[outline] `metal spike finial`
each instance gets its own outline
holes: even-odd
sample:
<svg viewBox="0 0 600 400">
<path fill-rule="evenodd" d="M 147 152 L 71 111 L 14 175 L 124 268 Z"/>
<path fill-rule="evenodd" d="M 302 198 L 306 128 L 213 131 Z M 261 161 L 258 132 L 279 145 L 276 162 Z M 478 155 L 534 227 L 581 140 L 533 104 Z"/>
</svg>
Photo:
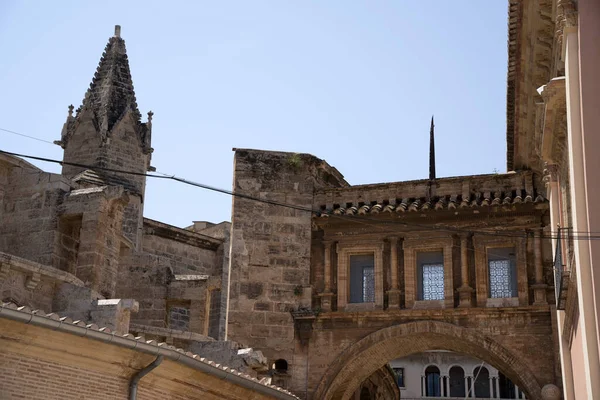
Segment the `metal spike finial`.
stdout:
<svg viewBox="0 0 600 400">
<path fill-rule="evenodd" d="M 435 155 L 434 132 L 434 118 L 432 114 L 430 133 L 430 143 L 429 166 L 429 179 L 431 180 L 435 180 L 436 178 L 435 163 Z"/>
</svg>

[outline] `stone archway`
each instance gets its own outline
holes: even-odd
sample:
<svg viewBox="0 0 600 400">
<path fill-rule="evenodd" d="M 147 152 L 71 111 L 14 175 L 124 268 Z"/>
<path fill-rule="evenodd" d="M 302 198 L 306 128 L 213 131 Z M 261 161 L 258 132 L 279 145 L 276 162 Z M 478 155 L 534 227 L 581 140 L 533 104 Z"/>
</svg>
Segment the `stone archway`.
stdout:
<svg viewBox="0 0 600 400">
<path fill-rule="evenodd" d="M 471 329 L 461 327 L 447 323 L 431 321 L 419 321 L 387 327 L 366 336 L 342 352 L 338 358 L 331 363 L 313 395 L 312 399 L 337 400 L 347 400 L 366 378 L 390 360 L 429 350 L 446 350 L 466 354 L 480 359 L 499 369 L 525 392 L 529 400 L 541 400 L 541 386 L 527 365 L 514 354 L 490 338 Z"/>
</svg>

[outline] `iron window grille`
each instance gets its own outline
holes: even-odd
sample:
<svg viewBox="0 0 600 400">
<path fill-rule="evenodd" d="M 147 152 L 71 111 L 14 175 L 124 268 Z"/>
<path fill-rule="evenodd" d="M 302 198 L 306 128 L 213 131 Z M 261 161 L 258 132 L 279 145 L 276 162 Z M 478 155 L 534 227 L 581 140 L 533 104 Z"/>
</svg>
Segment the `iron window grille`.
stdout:
<svg viewBox="0 0 600 400">
<path fill-rule="evenodd" d="M 362 298 L 363 302 L 375 302 L 375 292 L 374 288 L 375 284 L 374 273 L 374 267 L 363 267 L 362 272 Z"/>
<path fill-rule="evenodd" d="M 444 300 L 445 297 L 444 292 L 444 264 L 436 263 L 434 264 L 423 264 L 422 267 L 423 300 Z"/>
</svg>

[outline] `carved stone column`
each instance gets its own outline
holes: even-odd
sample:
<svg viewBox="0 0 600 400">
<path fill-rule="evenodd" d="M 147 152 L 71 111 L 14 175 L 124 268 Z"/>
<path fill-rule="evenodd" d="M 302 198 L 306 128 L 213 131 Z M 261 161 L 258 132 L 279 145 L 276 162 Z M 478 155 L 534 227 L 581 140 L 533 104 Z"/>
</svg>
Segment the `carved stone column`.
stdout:
<svg viewBox="0 0 600 400">
<path fill-rule="evenodd" d="M 332 241 L 323 241 L 324 249 L 324 291 L 319 295 L 321 304 L 321 308 L 323 312 L 330 312 L 332 308 L 332 300 L 333 294 L 331 291 L 331 255 Z"/>
<path fill-rule="evenodd" d="M 464 235 L 461 239 L 461 276 L 462 284 L 457 290 L 459 294 L 459 307 L 464 308 L 472 307 L 472 298 L 473 288 L 469 287 L 468 264 L 468 237 Z"/>
<path fill-rule="evenodd" d="M 534 243 L 535 275 L 535 283 L 532 287 L 534 291 L 534 305 L 546 305 L 547 303 L 546 294 L 547 286 L 544 282 L 543 275 L 543 259 L 541 235 L 541 231 L 536 231 L 534 234 Z"/>
<path fill-rule="evenodd" d="M 390 257 L 390 266 L 391 288 L 387 291 L 388 299 L 388 308 L 392 309 L 396 309 L 400 307 L 400 291 L 398 287 L 398 237 L 390 237 L 390 246 L 391 250 Z"/>
</svg>

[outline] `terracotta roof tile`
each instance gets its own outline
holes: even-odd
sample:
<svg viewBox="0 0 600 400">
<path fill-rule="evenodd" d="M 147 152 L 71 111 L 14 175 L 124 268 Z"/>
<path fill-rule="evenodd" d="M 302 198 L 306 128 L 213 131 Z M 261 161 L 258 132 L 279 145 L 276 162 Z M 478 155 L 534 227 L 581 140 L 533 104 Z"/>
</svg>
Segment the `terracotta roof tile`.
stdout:
<svg viewBox="0 0 600 400">
<path fill-rule="evenodd" d="M 464 198 L 460 195 L 452 195 L 436 197 L 430 200 L 423 198 L 415 198 L 398 200 L 396 204 L 385 204 L 375 203 L 370 205 L 364 204 L 357 205 L 349 204 L 347 208 L 340 206 L 328 209 L 323 206 L 321 212 L 317 214 L 320 217 L 328 217 L 331 215 L 347 215 L 351 216 L 356 215 L 365 215 L 378 214 L 382 212 L 394 212 L 398 213 L 411 212 L 432 212 L 448 210 L 453 210 L 457 208 L 476 207 L 503 207 L 515 205 L 523 203 L 543 203 L 547 201 L 545 197 L 541 194 L 537 194 L 535 198 L 528 193 L 523 200 L 522 195 L 525 191 L 525 189 L 502 192 L 499 191 L 493 192 L 476 193 Z"/>
</svg>

